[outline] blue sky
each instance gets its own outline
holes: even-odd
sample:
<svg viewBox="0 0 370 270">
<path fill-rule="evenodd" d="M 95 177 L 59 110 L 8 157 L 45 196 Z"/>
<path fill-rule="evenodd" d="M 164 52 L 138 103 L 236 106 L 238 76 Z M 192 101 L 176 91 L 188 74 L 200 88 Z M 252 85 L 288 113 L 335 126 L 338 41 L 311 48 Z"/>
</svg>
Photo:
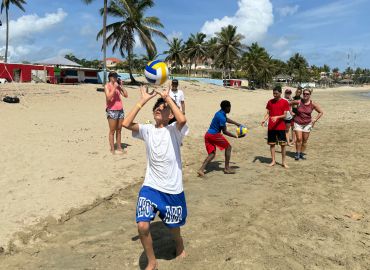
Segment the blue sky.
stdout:
<svg viewBox="0 0 370 270">
<path fill-rule="evenodd" d="M 155 7 L 148 11 L 147 15 L 159 17 L 164 25 L 163 32 L 169 37 L 180 37 L 186 40 L 190 34 L 202 31 L 210 36 L 221 27 L 230 23 L 237 25 L 239 30 L 245 37 L 244 43 L 260 42 L 274 58 L 286 60 L 296 52 L 303 54 L 311 64 L 320 65 L 327 64 L 331 67 L 347 68 L 348 54 L 350 54 L 350 67 L 357 67 L 370 68 L 370 33 L 368 29 L 370 18 L 368 14 L 370 7 L 370 0 L 339 0 L 335 1 L 315 0 L 163 0 L 157 0 Z M 26 0 L 25 13 L 12 6 L 10 11 L 11 27 L 10 53 L 11 61 L 15 62 L 24 60 L 33 61 L 71 52 L 80 58 L 92 59 L 101 57 L 101 41 L 96 42 L 96 34 L 101 29 L 102 19 L 98 11 L 102 4 L 103 0 L 96 0 L 91 4 L 87 6 L 79 0 Z M 3 52 L 5 43 L 5 17 L 3 13 L 0 18 L 4 24 L 0 28 L 0 52 Z M 159 53 L 167 49 L 165 41 L 156 39 Z M 137 54 L 145 53 L 138 43 L 135 50 Z M 109 48 L 107 56 L 121 56 L 113 55 Z"/>
</svg>

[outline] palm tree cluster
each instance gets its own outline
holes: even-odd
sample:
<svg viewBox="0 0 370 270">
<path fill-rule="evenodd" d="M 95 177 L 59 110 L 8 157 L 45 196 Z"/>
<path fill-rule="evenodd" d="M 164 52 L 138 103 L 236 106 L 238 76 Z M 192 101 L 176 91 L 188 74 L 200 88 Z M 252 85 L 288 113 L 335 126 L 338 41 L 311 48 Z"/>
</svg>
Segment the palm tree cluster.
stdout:
<svg viewBox="0 0 370 270">
<path fill-rule="evenodd" d="M 154 6 L 154 0 L 111 0 L 107 9 L 107 14 L 119 20 L 106 26 L 106 31 L 107 35 L 106 40 L 107 45 L 111 45 L 113 53 L 117 51 L 121 54 L 122 57 L 127 57 L 128 69 L 132 83 L 136 83 L 135 79 L 132 74 L 132 68 L 134 61 L 134 49 L 136 42 L 137 37 L 140 42 L 145 48 L 147 53 L 150 58 L 154 58 L 157 53 L 157 49 L 152 36 L 157 36 L 167 40 L 165 35 L 158 28 L 164 28 L 158 17 L 150 16 L 146 17 L 145 12 L 150 8 Z M 104 38 L 104 33 L 105 29 L 104 28 L 98 33 L 97 38 Z M 104 10 L 102 9 L 100 14 L 104 15 Z"/>
<path fill-rule="evenodd" d="M 204 63 L 209 65 L 216 77 L 225 78 L 235 77 L 248 79 L 253 86 L 262 87 L 267 87 L 275 75 L 284 74 L 292 76 L 298 82 L 305 81 L 310 75 L 306 59 L 298 53 L 291 57 L 287 62 L 277 59 L 273 59 L 266 50 L 257 43 L 252 43 L 249 47 L 243 44 L 244 36 L 237 33 L 237 26 L 228 25 L 222 28 L 220 32 L 216 33 L 214 37 L 208 38 L 204 33 L 191 34 L 188 40 L 184 42 L 182 39 L 174 38 L 167 43 L 169 49 L 163 53 L 167 55 L 166 59 L 170 64 L 174 72 L 181 72 L 181 68 L 185 67 L 190 77 L 192 65 L 196 71 L 198 63 Z"/>
<path fill-rule="evenodd" d="M 26 9 L 22 6 L 26 4 L 26 1 L 24 0 L 2 0 L 1 2 L 0 13 L 1 13 L 1 15 L 5 8 L 6 22 L 6 40 L 5 53 L 4 62 L 7 63 L 8 57 L 9 35 L 9 12 L 10 4 L 12 4 L 16 6 L 24 12 L 25 10 Z"/>
</svg>

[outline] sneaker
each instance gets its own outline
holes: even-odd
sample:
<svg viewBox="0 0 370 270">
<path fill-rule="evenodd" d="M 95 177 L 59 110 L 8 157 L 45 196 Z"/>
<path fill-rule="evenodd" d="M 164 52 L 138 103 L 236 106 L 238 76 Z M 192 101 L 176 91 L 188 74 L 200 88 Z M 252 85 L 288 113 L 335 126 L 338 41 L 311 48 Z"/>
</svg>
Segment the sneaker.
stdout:
<svg viewBox="0 0 370 270">
<path fill-rule="evenodd" d="M 305 154 L 304 153 L 300 153 L 299 158 L 303 160 L 307 160 L 306 159 L 304 156 Z"/>
<path fill-rule="evenodd" d="M 300 157 L 299 153 L 296 153 L 295 155 L 295 159 L 297 162 L 300 158 Z"/>
</svg>

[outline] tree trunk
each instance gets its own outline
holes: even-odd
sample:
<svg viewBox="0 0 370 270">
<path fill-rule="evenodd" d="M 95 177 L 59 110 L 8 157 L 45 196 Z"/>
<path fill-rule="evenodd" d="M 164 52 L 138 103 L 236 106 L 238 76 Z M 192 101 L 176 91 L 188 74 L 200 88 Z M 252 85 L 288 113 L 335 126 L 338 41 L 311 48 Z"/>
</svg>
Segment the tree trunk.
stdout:
<svg viewBox="0 0 370 270">
<path fill-rule="evenodd" d="M 132 54 L 130 48 L 128 51 L 128 62 L 129 76 L 131 81 L 130 84 L 134 84 L 134 85 L 138 84 L 134 77 L 132 73 Z"/>
<path fill-rule="evenodd" d="M 107 15 L 107 7 L 108 3 L 106 2 L 109 0 L 104 0 L 104 7 L 103 24 L 103 85 L 107 84 L 106 83 L 107 76 L 106 63 L 106 50 L 107 44 L 106 37 L 106 33 Z"/>
<path fill-rule="evenodd" d="M 6 8 L 6 41 L 5 56 L 5 60 L 4 58 L 5 63 L 7 63 L 8 53 L 9 37 L 9 17 L 8 8 Z"/>
</svg>

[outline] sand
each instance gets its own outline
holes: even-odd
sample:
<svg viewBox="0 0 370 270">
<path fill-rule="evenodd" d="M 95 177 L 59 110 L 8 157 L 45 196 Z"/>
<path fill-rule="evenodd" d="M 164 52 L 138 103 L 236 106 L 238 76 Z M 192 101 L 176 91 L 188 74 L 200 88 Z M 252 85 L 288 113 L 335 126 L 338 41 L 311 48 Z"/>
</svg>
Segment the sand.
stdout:
<svg viewBox="0 0 370 270">
<path fill-rule="evenodd" d="M 229 89 L 198 83 L 180 83 L 186 95 L 187 117 L 191 132 L 184 142 L 183 150 L 184 168 L 184 181 L 189 211 L 188 221 L 183 231 L 188 257 L 181 261 L 174 259 L 174 247 L 167 230 L 156 220 L 152 227 L 155 248 L 161 269 L 370 269 L 370 231 L 369 218 L 370 172 L 368 165 L 370 154 L 368 150 L 370 127 L 370 100 L 358 95 L 370 88 L 315 89 L 313 99 L 322 105 L 325 114 L 311 134 L 307 161 L 294 162 L 292 149 L 288 148 L 288 171 L 279 166 L 268 168 L 269 150 L 265 142 L 266 130 L 259 125 L 272 92 L 260 90 L 254 91 Z M 22 93 L 19 105 L 0 103 L 1 174 L 0 179 L 0 245 L 5 250 L 0 257 L 0 269 L 137 269 L 145 266 L 145 260 L 137 234 L 134 220 L 136 196 L 144 175 L 145 165 L 145 151 L 142 142 L 132 139 L 129 133 L 124 131 L 123 140 L 127 153 L 113 156 L 109 152 L 107 137 L 108 130 L 104 109 L 104 94 L 96 91 L 95 85 L 57 86 L 42 84 L 10 84 L 0 87 L 1 94 Z M 203 135 L 222 98 L 232 102 L 231 118 L 248 125 L 250 131 L 245 139 L 229 139 L 233 146 L 232 163 L 238 174 L 223 175 L 223 154 L 219 152 L 205 179 L 196 178 L 196 172 L 205 156 Z M 125 107 L 130 108 L 137 102 L 139 95 L 136 87 L 128 87 L 129 97 L 125 102 Z M 138 118 L 142 122 L 152 118 L 150 111 L 152 104 L 148 104 Z"/>
</svg>

